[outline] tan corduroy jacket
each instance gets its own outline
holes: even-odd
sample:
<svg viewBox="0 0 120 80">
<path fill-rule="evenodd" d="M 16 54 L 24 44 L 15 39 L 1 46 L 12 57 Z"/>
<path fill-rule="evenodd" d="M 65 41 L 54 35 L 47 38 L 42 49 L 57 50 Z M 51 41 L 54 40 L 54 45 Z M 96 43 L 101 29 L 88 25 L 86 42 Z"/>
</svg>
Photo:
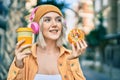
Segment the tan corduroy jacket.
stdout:
<svg viewBox="0 0 120 80">
<path fill-rule="evenodd" d="M 84 76 L 79 63 L 79 59 L 77 58 L 78 59 L 68 60 L 65 58 L 71 54 L 71 51 L 70 51 L 63 47 L 60 47 L 60 55 L 58 61 L 58 67 L 60 74 L 62 78 L 62 80 L 86 80 Z M 16 67 L 14 61 L 13 59 L 13 62 L 10 67 L 8 75 L 7 80 L 34 80 L 34 78 L 37 73 L 38 67 L 37 62 L 36 49 L 36 45 L 35 43 L 32 47 L 32 55 L 31 55 L 28 57 L 24 59 L 24 68 L 21 69 Z"/>
</svg>

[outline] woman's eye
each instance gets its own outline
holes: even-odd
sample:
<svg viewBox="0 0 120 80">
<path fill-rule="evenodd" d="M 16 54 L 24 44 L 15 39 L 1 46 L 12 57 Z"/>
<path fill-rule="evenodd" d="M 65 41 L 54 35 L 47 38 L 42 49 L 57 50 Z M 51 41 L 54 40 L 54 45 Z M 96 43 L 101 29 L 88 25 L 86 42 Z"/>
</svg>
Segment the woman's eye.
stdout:
<svg viewBox="0 0 120 80">
<path fill-rule="evenodd" d="M 44 19 L 45 22 L 50 22 L 50 19 Z"/>
<path fill-rule="evenodd" d="M 55 20 L 58 22 L 62 22 L 61 18 Z"/>
</svg>

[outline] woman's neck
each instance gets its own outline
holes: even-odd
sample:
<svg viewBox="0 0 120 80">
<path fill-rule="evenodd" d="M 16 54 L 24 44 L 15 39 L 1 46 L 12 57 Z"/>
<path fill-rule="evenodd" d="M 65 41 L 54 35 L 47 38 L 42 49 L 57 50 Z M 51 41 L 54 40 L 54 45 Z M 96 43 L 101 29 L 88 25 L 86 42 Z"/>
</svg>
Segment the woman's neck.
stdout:
<svg viewBox="0 0 120 80">
<path fill-rule="evenodd" d="M 54 54 L 59 52 L 59 48 L 56 43 L 55 41 L 46 41 L 46 46 L 43 50 L 43 48 L 39 49 L 44 53 L 50 54 Z"/>
</svg>

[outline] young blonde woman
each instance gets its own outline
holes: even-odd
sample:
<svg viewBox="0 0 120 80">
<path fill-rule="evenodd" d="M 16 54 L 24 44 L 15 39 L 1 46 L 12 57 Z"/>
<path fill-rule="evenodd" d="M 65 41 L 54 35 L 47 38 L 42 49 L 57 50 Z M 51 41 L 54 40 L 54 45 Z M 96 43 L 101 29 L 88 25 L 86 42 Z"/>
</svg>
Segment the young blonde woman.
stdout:
<svg viewBox="0 0 120 80">
<path fill-rule="evenodd" d="M 66 29 L 64 25 L 63 16 L 60 10 L 55 6 L 46 4 L 47 5 L 41 5 L 35 8 L 31 16 L 32 16 L 31 18 L 33 23 L 31 25 L 35 33 L 38 34 L 38 38 L 36 42 L 32 45 L 26 45 L 21 47 L 20 45 L 25 42 L 24 41 L 24 40 L 21 41 L 16 44 L 15 53 L 15 57 L 10 67 L 7 80 L 85 80 L 85 78 L 81 69 L 78 58 L 86 48 L 87 46 L 86 42 L 83 40 L 76 42 L 76 48 L 72 43 L 72 50 L 69 50 L 65 48 L 62 46 L 65 35 L 65 31 Z M 32 47 L 31 50 L 22 52 L 24 49 L 30 47 Z"/>
</svg>

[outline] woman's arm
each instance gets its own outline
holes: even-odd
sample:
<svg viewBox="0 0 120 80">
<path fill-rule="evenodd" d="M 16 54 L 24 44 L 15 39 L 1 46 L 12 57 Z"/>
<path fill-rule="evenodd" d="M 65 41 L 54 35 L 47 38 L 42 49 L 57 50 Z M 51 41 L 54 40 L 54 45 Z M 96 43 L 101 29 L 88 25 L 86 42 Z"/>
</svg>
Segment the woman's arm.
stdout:
<svg viewBox="0 0 120 80">
<path fill-rule="evenodd" d="M 23 80 L 22 77 L 23 79 L 24 71 L 24 67 L 22 68 L 18 68 L 15 63 L 15 59 L 14 59 L 9 69 L 7 80 Z"/>
<path fill-rule="evenodd" d="M 24 77 L 25 68 L 24 70 L 25 66 L 24 63 L 25 65 L 25 58 L 26 58 L 31 54 L 31 50 L 24 50 L 27 48 L 32 46 L 28 44 L 28 45 L 21 46 L 22 42 L 23 44 L 25 40 L 21 40 L 23 41 L 19 41 L 16 46 L 15 51 L 15 57 L 10 67 L 7 80 L 25 80 L 23 79 Z"/>
</svg>

